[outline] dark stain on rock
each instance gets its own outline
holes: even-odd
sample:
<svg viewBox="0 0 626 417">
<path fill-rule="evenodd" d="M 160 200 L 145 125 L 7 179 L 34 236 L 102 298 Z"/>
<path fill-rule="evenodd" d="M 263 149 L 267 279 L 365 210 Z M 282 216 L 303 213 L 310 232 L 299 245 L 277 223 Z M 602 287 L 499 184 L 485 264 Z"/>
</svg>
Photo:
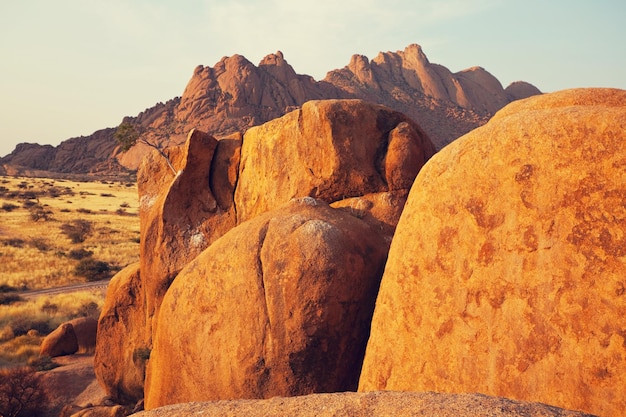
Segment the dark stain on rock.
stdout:
<svg viewBox="0 0 626 417">
<path fill-rule="evenodd" d="M 526 164 L 521 167 L 521 168 L 519 172 L 515 175 L 515 180 L 518 182 L 524 182 L 528 180 L 533 176 L 534 172 L 534 166 L 531 164 Z"/>
<path fill-rule="evenodd" d="M 501 225 L 504 221 L 504 213 L 492 214 L 488 214 L 485 208 L 484 202 L 477 198 L 472 198 L 466 203 L 465 207 L 472 215 L 479 226 L 486 229 L 493 229 Z"/>
<path fill-rule="evenodd" d="M 485 242 L 482 246 L 479 252 L 478 257 L 479 264 L 486 265 L 490 264 L 493 260 L 495 252 L 495 246 L 490 242 Z"/>
<path fill-rule="evenodd" d="M 538 238 L 536 234 L 533 226 L 532 225 L 527 227 L 524 233 L 523 237 L 525 246 L 532 252 L 536 251 L 538 248 Z"/>
</svg>

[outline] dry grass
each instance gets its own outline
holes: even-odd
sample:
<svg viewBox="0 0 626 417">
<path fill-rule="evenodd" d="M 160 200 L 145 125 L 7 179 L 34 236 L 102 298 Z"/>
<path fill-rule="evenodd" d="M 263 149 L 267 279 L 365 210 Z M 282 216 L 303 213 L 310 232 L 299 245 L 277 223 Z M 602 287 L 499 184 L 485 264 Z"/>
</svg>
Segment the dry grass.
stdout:
<svg viewBox="0 0 626 417">
<path fill-rule="evenodd" d="M 85 282 L 88 278 L 74 274 L 76 268 L 85 257 L 106 263 L 112 273 L 139 259 L 139 228 L 137 188 L 135 184 L 104 182 L 82 182 L 36 178 L 0 177 L 0 368 L 25 364 L 37 358 L 43 337 L 62 323 L 75 317 L 86 316 L 97 317 L 104 301 L 103 292 L 88 292 L 42 297 L 27 301 L 10 300 L 11 292 L 2 293 L 8 289 L 40 289 Z M 90 230 L 83 241 L 73 243 L 67 227 L 78 224 L 90 225 Z"/>
<path fill-rule="evenodd" d="M 76 292 L 76 293 L 37 297 L 37 299 L 17 302 L 10 305 L 0 305 L 0 368 L 17 365 L 23 365 L 38 357 L 40 345 L 44 336 L 57 327 L 62 323 L 77 317 L 92 317 L 97 318 L 103 304 L 104 298 L 101 292 Z"/>
<path fill-rule="evenodd" d="M 0 177 L 0 284 L 18 288 L 37 289 L 84 282 L 86 278 L 74 276 L 74 270 L 79 261 L 69 256 L 71 251 L 83 249 L 93 253 L 93 258 L 108 263 L 114 272 L 139 259 L 139 227 L 137 192 L 135 184 L 103 182 L 81 182 L 35 178 Z M 83 242 L 75 243 L 62 231 L 62 226 L 75 220 L 84 220 L 92 223 L 92 232 Z"/>
</svg>

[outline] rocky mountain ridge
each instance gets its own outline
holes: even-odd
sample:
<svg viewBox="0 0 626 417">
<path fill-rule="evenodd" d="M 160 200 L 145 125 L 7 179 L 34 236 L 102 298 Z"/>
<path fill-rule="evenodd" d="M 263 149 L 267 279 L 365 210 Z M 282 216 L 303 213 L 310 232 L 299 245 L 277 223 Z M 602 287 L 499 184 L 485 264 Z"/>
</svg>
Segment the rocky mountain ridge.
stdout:
<svg viewBox="0 0 626 417">
<path fill-rule="evenodd" d="M 524 82 L 516 82 L 504 89 L 496 78 L 480 66 L 454 73 L 441 65 L 430 63 L 419 44 L 411 44 L 402 51 L 382 52 L 371 61 L 363 55 L 353 55 L 347 67 L 330 71 L 323 80 L 317 81 L 307 75 L 297 74 L 280 52 L 268 55 L 256 66 L 240 54 L 223 58 L 212 67 L 197 66 L 182 96 L 156 105 L 133 117 L 124 118 L 151 140 L 164 147 L 183 143 L 189 130 L 198 128 L 218 138 L 238 132 L 243 133 L 249 128 L 279 117 L 311 100 L 356 98 L 387 106 L 404 113 L 419 123 L 439 148 L 486 122 L 496 111 L 511 101 L 541 93 L 536 87 Z M 139 145 L 121 155 L 114 139 L 114 127 L 96 131 L 92 135 L 68 139 L 56 147 L 47 145 L 21 144 L 10 154 L 0 159 L 0 169 L 9 174 L 26 174 L 40 172 L 91 174 L 117 174 L 136 169 L 149 148 Z"/>
</svg>

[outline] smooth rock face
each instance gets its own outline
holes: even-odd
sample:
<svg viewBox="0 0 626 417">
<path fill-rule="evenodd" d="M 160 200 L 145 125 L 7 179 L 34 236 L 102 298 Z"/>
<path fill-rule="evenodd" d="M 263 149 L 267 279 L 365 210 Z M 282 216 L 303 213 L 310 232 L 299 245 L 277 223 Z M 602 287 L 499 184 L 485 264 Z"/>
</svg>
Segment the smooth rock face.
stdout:
<svg viewBox="0 0 626 417">
<path fill-rule="evenodd" d="M 44 339 L 40 348 L 40 356 L 45 356 L 54 357 L 75 354 L 78 349 L 78 344 L 76 334 L 71 323 L 63 323 L 48 335 Z"/>
<path fill-rule="evenodd" d="M 330 394 L 316 394 L 287 398 L 277 397 L 265 400 L 243 400 L 177 404 L 139 413 L 136 417 L 163 417 L 188 415 L 201 415 L 205 417 L 281 417 L 285 416 L 298 417 L 330 417 L 339 416 L 362 417 L 434 417 L 591 417 L 590 415 L 548 406 L 544 404 L 522 402 L 476 394 L 456 394 L 401 392 L 377 392 L 361 393 L 346 392 Z"/>
<path fill-rule="evenodd" d="M 516 102 L 503 109 L 487 124 L 446 147 L 426 164 L 416 179 L 396 231 L 378 297 L 360 383 L 359 390 L 398 390 L 454 392 L 474 392 L 544 403 L 609 416 L 620 416 L 626 408 L 626 151 L 626 90 L 584 89 L 559 92 Z"/>
<path fill-rule="evenodd" d="M 98 324 L 98 335 L 94 363 L 94 370 L 96 377 L 105 390 L 107 394 L 120 403 L 127 404 L 134 404 L 143 397 L 143 387 L 146 363 L 150 352 L 149 336 L 146 329 L 145 299 L 139 269 L 139 263 L 128 266 L 118 273 L 110 282 L 107 290 L 107 294 Z"/>
<path fill-rule="evenodd" d="M 71 324 L 76 335 L 78 347 L 77 353 L 93 353 L 95 349 L 97 332 L 98 320 L 90 317 L 80 317 L 67 322 Z"/>
<path fill-rule="evenodd" d="M 427 135 L 413 122 L 402 114 L 383 107 L 357 100 L 325 100 L 306 102 L 302 108 L 258 127 L 250 129 L 244 136 L 239 180 L 235 194 L 238 222 L 243 222 L 261 213 L 279 207 L 293 198 L 309 196 L 331 203 L 346 198 L 362 196 L 366 194 L 408 189 L 420 168 L 435 150 Z"/>
<path fill-rule="evenodd" d="M 161 307 L 148 369 L 145 403 L 147 409 L 173 403 L 201 400 L 243 398 L 265 398 L 278 395 L 287 396 L 356 389 L 375 298 L 386 255 L 387 242 L 366 223 L 344 211 L 332 209 L 324 202 L 308 197 L 293 201 L 283 208 L 266 213 L 233 229 L 219 239 L 181 271 L 165 296 Z"/>
</svg>

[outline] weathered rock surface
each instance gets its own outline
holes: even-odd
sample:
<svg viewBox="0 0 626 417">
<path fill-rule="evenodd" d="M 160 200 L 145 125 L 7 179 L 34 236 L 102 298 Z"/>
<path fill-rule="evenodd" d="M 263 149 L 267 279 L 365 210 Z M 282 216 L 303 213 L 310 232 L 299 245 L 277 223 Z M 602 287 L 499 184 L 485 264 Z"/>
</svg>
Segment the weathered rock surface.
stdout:
<svg viewBox="0 0 626 417">
<path fill-rule="evenodd" d="M 342 210 L 335 210 L 322 201 L 308 197 L 291 202 L 283 208 L 266 213 L 236 227 L 216 241 L 179 274 L 166 294 L 161 307 L 148 368 L 145 403 L 147 409 L 173 403 L 200 400 L 241 398 L 265 398 L 278 395 L 288 396 L 356 389 L 375 298 L 386 255 L 387 245 L 383 238 L 366 223 Z"/>
<path fill-rule="evenodd" d="M 391 390 L 473 392 L 539 402 L 609 416 L 620 416 L 626 408 L 626 244 L 626 91 L 606 89 L 569 90 L 515 102 L 499 112 L 487 125 L 474 131 L 445 148 L 426 164 L 416 179 L 396 231 L 378 297 L 359 387 L 360 391 Z"/>
<path fill-rule="evenodd" d="M 94 373 L 108 395 L 122 403 L 133 404 L 142 398 L 146 364 L 150 351 L 150 339 L 146 329 L 145 298 L 138 263 L 129 266 L 121 271 L 110 281 L 98 324 L 98 334 L 94 364 Z"/>
<path fill-rule="evenodd" d="M 68 323 L 63 323 L 43 339 L 40 349 L 40 356 L 45 356 L 54 357 L 73 354 L 77 352 L 78 348 L 78 341 L 72 324 Z"/>
<path fill-rule="evenodd" d="M 496 78 L 478 66 L 455 74 L 440 65 L 430 63 L 419 45 L 410 45 L 402 51 L 381 53 L 370 62 L 367 57 L 355 54 L 345 68 L 330 71 L 324 80 L 316 81 L 309 76 L 297 74 L 280 52 L 268 55 L 256 66 L 240 55 L 225 57 L 212 67 L 197 66 L 181 97 L 157 104 L 134 117 L 125 118 L 152 141 L 165 147 L 183 144 L 187 133 L 194 127 L 218 137 L 239 132 L 281 116 L 310 100 L 327 99 L 361 99 L 387 106 L 412 118 L 426 131 L 438 148 L 486 122 L 494 112 L 512 100 L 532 94 L 539 94 L 538 90 L 527 83 L 515 84 L 504 90 Z M 137 169 L 144 155 L 151 150 L 146 146 L 139 145 L 121 155 L 114 139 L 114 127 L 97 131 L 90 136 L 68 139 L 55 148 L 46 146 L 21 144 L 9 155 L 0 159 L 0 164 L 12 175 L 31 172 L 35 169 L 68 173 L 106 173 L 119 174 L 124 168 Z"/>
<path fill-rule="evenodd" d="M 185 144 L 170 153 L 173 165 L 178 171 L 175 175 L 166 165 L 164 158 L 155 152 L 145 159 L 139 172 L 138 181 L 140 201 L 141 235 L 140 258 L 148 321 L 155 315 L 162 299 L 170 284 L 178 272 L 216 239 L 235 225 L 235 214 L 233 202 L 234 180 L 230 165 L 237 166 L 239 149 L 236 141 L 225 142 L 218 148 L 218 142 L 211 135 L 192 129 Z M 217 149 L 221 150 L 218 160 L 223 162 L 212 173 L 214 157 Z M 217 194 L 220 198 L 221 204 L 216 199 Z"/>
<path fill-rule="evenodd" d="M 61 357 L 58 357 L 54 360 L 59 366 L 49 371 L 41 372 L 42 382 L 43 387 L 47 395 L 44 416 L 56 417 L 64 414 L 62 410 L 66 409 L 68 405 L 73 404 L 84 405 L 88 403 L 94 403 L 98 401 L 105 395 L 95 378 L 93 364 L 93 356 L 86 354 L 75 354 Z"/>
<path fill-rule="evenodd" d="M 246 131 L 243 144 L 239 180 L 235 194 L 238 222 L 245 221 L 261 213 L 280 206 L 295 197 L 309 196 L 321 199 L 329 203 L 344 199 L 368 194 L 409 189 L 417 173 L 426 160 L 435 153 L 435 149 L 427 135 L 409 118 L 388 108 L 357 100 L 326 100 L 306 102 L 303 107 L 280 118 Z"/>
<path fill-rule="evenodd" d="M 403 417 L 433 416 L 444 417 L 590 417 L 590 415 L 578 412 L 565 410 L 538 403 L 531 403 L 486 396 L 479 394 L 446 394 L 427 392 L 423 393 L 407 392 L 385 392 L 316 394 L 287 398 L 277 397 L 265 400 L 246 400 L 186 403 L 167 406 L 137 414 L 137 417 L 162 417 L 188 415 L 200 415 L 208 417 L 281 417 L 285 416 L 300 417 L 330 417 L 339 416 L 362 417 L 386 417 L 390 416 Z"/>
</svg>

